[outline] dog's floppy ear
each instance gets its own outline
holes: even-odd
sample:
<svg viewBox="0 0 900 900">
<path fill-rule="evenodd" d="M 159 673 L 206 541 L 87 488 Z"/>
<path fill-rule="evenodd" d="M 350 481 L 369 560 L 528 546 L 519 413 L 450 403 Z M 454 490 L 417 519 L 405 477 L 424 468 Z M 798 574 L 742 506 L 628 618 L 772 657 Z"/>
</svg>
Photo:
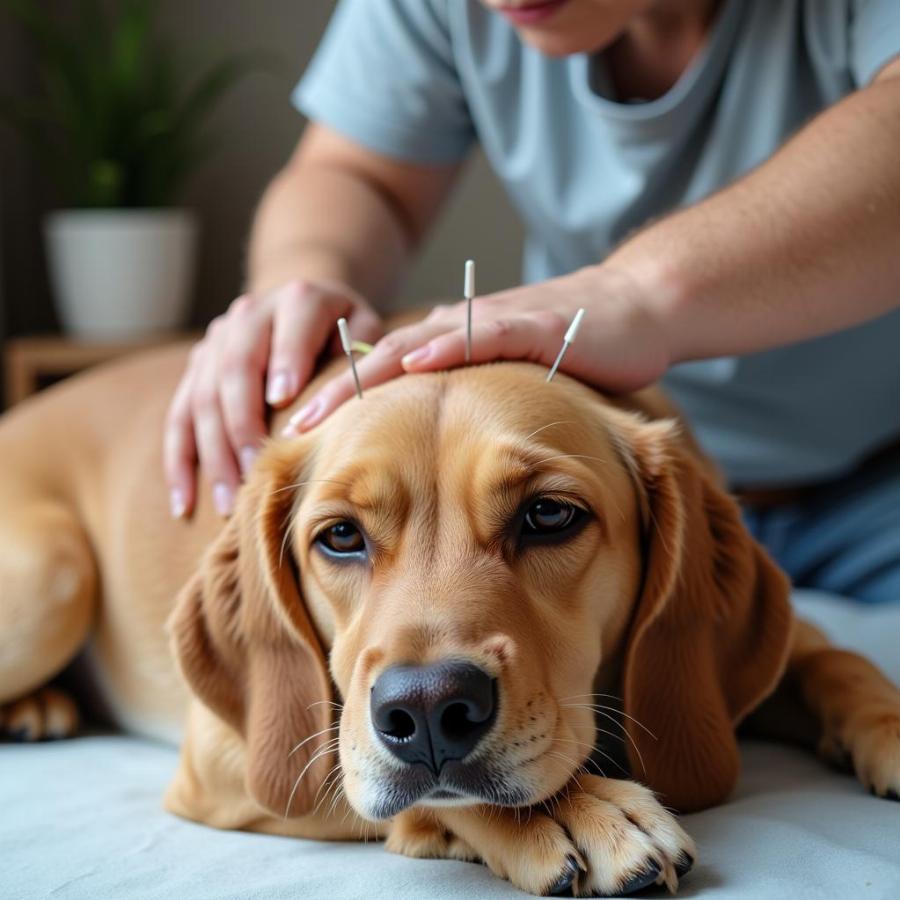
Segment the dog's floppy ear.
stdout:
<svg viewBox="0 0 900 900">
<path fill-rule="evenodd" d="M 199 569 L 180 594 L 168 624 L 173 648 L 183 674 L 197 698 L 244 737 L 246 749 L 246 787 L 253 798 L 268 811 L 279 816 L 297 816 L 309 812 L 317 790 L 331 765 L 329 753 L 312 762 L 315 751 L 326 743 L 327 736 L 304 740 L 329 727 L 331 688 L 324 655 L 300 594 L 299 575 L 285 536 L 297 496 L 292 486 L 301 468 L 296 449 L 287 444 L 282 448 L 272 446 L 260 459 L 241 491 L 234 514 L 204 557 Z"/>
<path fill-rule="evenodd" d="M 663 802 L 685 812 L 721 803 L 734 788 L 740 768 L 735 726 L 775 688 L 786 664 L 792 625 L 788 580 L 744 528 L 737 503 L 718 486 L 702 461 L 687 449 L 671 420 L 649 423 L 629 415 L 620 422 L 621 450 L 635 476 L 644 513 L 644 573 L 641 593 L 629 634 L 624 669 L 624 698 L 632 773 L 662 795 Z"/>
</svg>

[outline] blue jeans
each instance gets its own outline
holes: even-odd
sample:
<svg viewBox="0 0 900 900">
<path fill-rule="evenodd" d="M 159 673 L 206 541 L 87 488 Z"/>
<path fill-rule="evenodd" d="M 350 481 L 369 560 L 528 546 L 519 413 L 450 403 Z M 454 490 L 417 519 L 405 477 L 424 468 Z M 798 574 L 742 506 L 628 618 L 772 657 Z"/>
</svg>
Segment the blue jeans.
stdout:
<svg viewBox="0 0 900 900">
<path fill-rule="evenodd" d="M 789 575 L 795 587 L 818 589 L 866 603 L 900 602 L 900 451 L 895 451 L 886 458 L 876 459 L 845 478 L 815 489 L 800 502 L 764 510 L 744 509 L 744 519 L 750 531 Z"/>
</svg>

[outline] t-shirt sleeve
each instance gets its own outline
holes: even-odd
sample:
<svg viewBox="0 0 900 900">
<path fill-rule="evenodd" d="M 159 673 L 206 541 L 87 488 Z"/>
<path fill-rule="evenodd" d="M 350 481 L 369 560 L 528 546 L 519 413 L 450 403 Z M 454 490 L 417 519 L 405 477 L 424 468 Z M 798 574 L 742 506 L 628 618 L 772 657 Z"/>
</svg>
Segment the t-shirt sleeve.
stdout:
<svg viewBox="0 0 900 900">
<path fill-rule="evenodd" d="M 900 54 L 900 0 L 853 0 L 850 27 L 850 66 L 857 85 L 861 87 L 867 85 L 882 67 Z"/>
<path fill-rule="evenodd" d="M 463 158 L 475 134 L 455 64 L 447 17 L 447 3 L 460 0 L 341 0 L 311 63 L 293 93 L 292 102 L 306 116 L 383 155 L 414 162 L 449 163 Z"/>
</svg>

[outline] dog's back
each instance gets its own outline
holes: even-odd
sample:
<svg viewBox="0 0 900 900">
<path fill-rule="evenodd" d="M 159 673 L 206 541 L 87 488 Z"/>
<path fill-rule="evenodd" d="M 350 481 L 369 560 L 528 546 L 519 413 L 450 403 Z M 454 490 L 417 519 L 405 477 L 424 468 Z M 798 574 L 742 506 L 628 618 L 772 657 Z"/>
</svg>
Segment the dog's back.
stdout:
<svg viewBox="0 0 900 900">
<path fill-rule="evenodd" d="M 86 658 L 106 704 L 120 723 L 138 732 L 176 739 L 183 715 L 185 695 L 171 661 L 164 624 L 177 592 L 220 524 L 205 501 L 189 523 L 170 520 L 162 485 L 161 436 L 166 406 L 186 360 L 185 346 L 157 350 L 103 367 L 51 389 L 3 416 L 0 420 L 0 568 L 4 575 L 0 613 L 5 650 L 0 652 L 0 703 L 21 695 L 49 680 L 90 636 Z"/>
</svg>

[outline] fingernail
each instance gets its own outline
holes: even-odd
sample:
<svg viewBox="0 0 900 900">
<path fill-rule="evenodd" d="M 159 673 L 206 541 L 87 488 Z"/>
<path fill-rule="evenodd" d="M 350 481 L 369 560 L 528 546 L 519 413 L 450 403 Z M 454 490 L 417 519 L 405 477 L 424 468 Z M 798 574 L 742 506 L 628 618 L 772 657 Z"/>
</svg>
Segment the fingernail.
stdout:
<svg viewBox="0 0 900 900">
<path fill-rule="evenodd" d="M 217 482 L 213 488 L 213 502 L 216 510 L 220 516 L 227 517 L 232 513 L 234 504 L 234 491 L 229 485 L 223 482 Z"/>
<path fill-rule="evenodd" d="M 175 488 L 170 491 L 169 499 L 170 505 L 170 511 L 172 518 L 177 519 L 183 518 L 186 513 L 186 503 L 184 494 L 181 489 Z"/>
<path fill-rule="evenodd" d="M 259 452 L 257 448 L 252 446 L 246 446 L 239 451 L 239 460 L 242 473 L 245 474 L 251 469 L 257 457 Z"/>
<path fill-rule="evenodd" d="M 432 350 L 431 345 L 426 345 L 407 354 L 402 358 L 401 362 L 404 368 L 406 368 L 422 362 L 431 356 Z"/>
<path fill-rule="evenodd" d="M 276 405 L 284 402 L 296 393 L 296 379 L 292 372 L 285 371 L 278 371 L 270 377 L 267 387 L 266 400 L 269 405 Z"/>
<path fill-rule="evenodd" d="M 285 432 L 292 433 L 297 433 L 305 430 L 313 425 L 319 419 L 323 409 L 323 403 L 321 399 L 317 398 L 296 412 L 290 419 Z"/>
</svg>

